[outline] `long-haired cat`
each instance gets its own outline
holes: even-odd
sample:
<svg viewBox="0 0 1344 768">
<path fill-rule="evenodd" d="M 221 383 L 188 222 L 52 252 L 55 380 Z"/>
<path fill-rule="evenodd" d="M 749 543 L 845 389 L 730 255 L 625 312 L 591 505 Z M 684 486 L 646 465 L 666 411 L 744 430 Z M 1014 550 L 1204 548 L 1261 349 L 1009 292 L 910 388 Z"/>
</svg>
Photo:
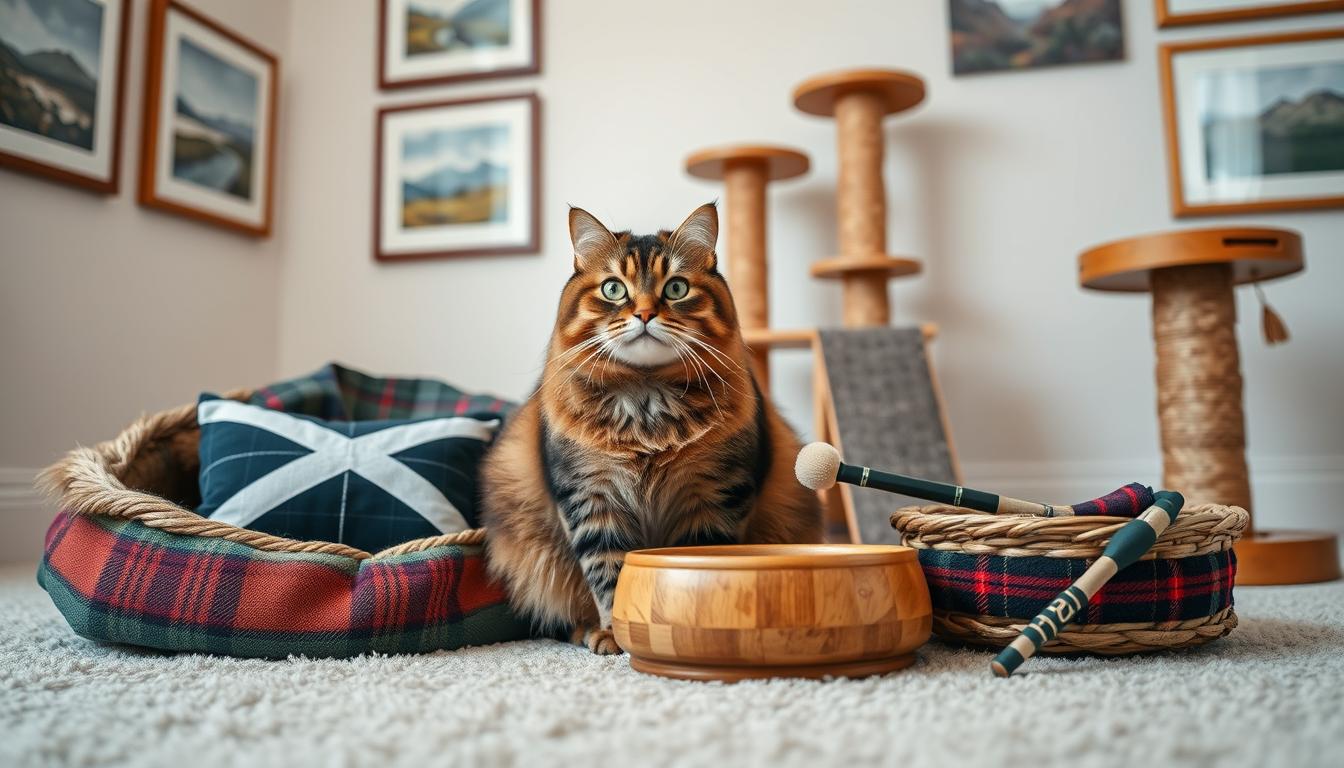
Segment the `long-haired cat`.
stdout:
<svg viewBox="0 0 1344 768">
<path fill-rule="evenodd" d="M 508 585 L 514 608 L 549 630 L 568 630 L 573 640 L 600 654 L 621 652 L 610 630 L 614 589 L 625 551 L 647 547 L 725 543 L 819 542 L 823 530 L 817 497 L 797 482 L 791 469 L 799 441 L 754 381 L 729 288 L 716 268 L 717 211 L 712 204 L 697 208 L 675 231 L 643 236 L 612 232 L 586 211 L 571 208 L 569 219 L 575 270 L 563 289 L 542 380 L 537 392 L 513 417 L 484 461 L 482 497 L 491 570 Z"/>
</svg>

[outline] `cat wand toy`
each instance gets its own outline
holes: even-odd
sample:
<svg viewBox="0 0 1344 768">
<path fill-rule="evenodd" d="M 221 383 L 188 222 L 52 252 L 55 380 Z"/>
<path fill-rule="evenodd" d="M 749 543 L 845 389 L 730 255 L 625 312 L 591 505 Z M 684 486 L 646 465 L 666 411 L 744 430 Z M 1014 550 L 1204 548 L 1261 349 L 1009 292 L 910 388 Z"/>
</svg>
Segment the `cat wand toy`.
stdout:
<svg viewBox="0 0 1344 768">
<path fill-rule="evenodd" d="M 1106 515 L 1135 517 L 1154 502 L 1151 488 L 1138 483 L 1131 483 L 1101 497 L 1074 505 L 1054 505 L 1031 502 L 946 483 L 916 478 L 844 463 L 836 447 L 824 442 L 814 442 L 803 447 L 798 454 L 794 472 L 802 485 L 816 491 L 826 490 L 838 482 L 896 493 L 982 512 L 1009 515 L 1031 515 L 1049 517 L 1084 515 Z"/>
<path fill-rule="evenodd" d="M 1158 491 L 1152 506 L 1137 518 L 1123 525 L 1111 539 L 1100 557 L 1072 584 L 1051 601 L 991 663 L 992 672 L 999 677 L 1007 677 L 1046 643 L 1055 638 L 1088 604 L 1092 598 L 1117 572 L 1139 560 L 1155 543 L 1157 539 L 1176 518 L 1185 501 L 1180 492 Z"/>
</svg>

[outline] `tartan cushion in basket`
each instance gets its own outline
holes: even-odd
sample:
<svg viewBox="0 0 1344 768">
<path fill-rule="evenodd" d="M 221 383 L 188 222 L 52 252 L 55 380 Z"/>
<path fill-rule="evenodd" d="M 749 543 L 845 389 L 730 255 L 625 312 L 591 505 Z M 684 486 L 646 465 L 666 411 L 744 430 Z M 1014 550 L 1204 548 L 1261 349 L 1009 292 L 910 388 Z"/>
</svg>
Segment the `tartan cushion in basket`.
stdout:
<svg viewBox="0 0 1344 768">
<path fill-rule="evenodd" d="M 289 538 L 336 542 L 373 552 L 414 539 L 476 528 L 477 468 L 501 420 L 460 416 L 354 421 L 329 421 L 312 416 L 288 414 L 231 400 L 203 395 L 198 407 L 201 504 L 195 512 L 212 519 Z"/>
</svg>

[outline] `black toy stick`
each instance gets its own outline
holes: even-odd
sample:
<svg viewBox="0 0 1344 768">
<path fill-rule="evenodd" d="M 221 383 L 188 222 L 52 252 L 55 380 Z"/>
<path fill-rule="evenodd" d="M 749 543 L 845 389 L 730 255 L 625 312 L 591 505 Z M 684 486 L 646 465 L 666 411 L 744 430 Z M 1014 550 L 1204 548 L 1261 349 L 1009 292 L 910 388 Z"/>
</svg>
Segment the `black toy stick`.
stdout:
<svg viewBox="0 0 1344 768">
<path fill-rule="evenodd" d="M 843 463 L 838 450 L 828 443 L 814 442 L 802 448 L 797 457 L 795 472 L 800 484 L 814 490 L 824 490 L 839 482 L 882 490 L 988 513 L 1044 516 L 1103 515 L 1134 517 L 1153 504 L 1153 494 L 1149 487 L 1134 482 L 1096 499 L 1072 505 L 1053 505 L 1030 502 L 955 485 L 911 477 Z"/>
</svg>

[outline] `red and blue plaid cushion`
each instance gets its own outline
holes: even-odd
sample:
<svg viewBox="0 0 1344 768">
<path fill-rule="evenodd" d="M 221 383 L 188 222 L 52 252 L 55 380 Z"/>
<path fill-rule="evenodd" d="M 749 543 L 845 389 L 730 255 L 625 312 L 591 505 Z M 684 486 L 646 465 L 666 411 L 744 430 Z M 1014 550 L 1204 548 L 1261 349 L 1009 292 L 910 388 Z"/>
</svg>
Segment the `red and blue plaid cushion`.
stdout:
<svg viewBox="0 0 1344 768">
<path fill-rule="evenodd" d="M 934 609 L 956 613 L 1030 620 L 1086 570 L 1091 560 L 1044 557 L 1008 557 L 926 549 L 919 549 L 918 556 L 928 583 Z M 1230 551 L 1182 558 L 1142 560 L 1120 571 L 1102 588 L 1076 620 L 1081 624 L 1152 623 L 1187 620 L 1211 616 L 1232 605 L 1236 563 L 1234 554 Z"/>
</svg>

